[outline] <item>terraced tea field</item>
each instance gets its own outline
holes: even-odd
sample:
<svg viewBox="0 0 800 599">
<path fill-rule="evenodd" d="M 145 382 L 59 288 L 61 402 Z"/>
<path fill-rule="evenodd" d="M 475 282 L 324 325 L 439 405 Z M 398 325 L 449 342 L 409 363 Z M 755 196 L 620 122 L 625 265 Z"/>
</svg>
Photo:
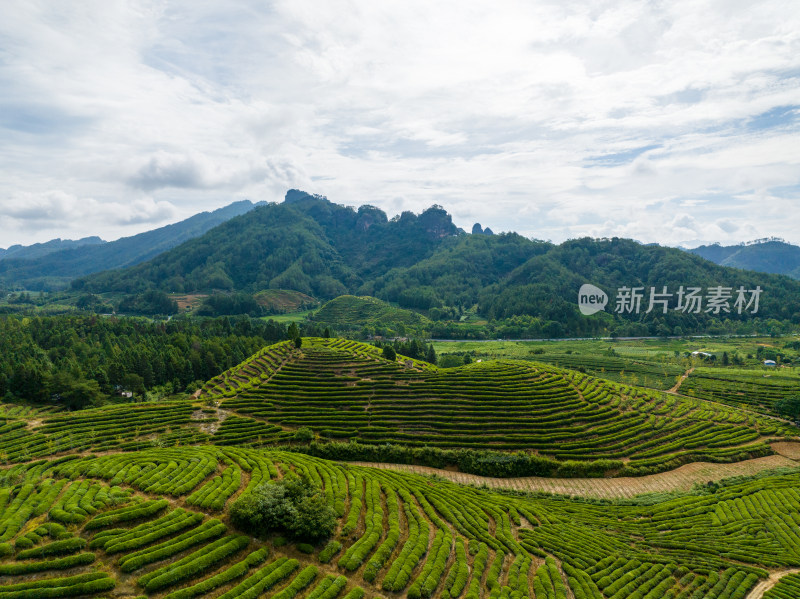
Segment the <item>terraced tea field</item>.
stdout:
<svg viewBox="0 0 800 599">
<path fill-rule="evenodd" d="M 798 430 L 782 422 L 722 405 L 619 384 L 549 365 L 507 361 L 491 362 L 440 370 L 426 363 L 401 357 L 395 362 L 386 361 L 375 347 L 346 340 L 307 339 L 299 350 L 285 342 L 265 348 L 242 364 L 209 381 L 193 401 L 117 405 L 71 413 L 12 408 L 0 413 L 0 462 L 17 463 L 45 456 L 91 451 L 100 452 L 203 444 L 250 447 L 296 445 L 300 429 L 322 441 L 354 441 L 375 449 L 395 447 L 475 452 L 472 472 L 501 471 L 507 451 L 521 451 L 542 468 L 533 472 L 561 476 L 613 474 L 631 476 L 669 470 L 688 462 L 733 462 L 771 454 L 770 441 L 796 438 Z M 495 451 L 490 457 L 478 453 L 487 449 Z M 375 461 L 369 457 L 348 457 L 357 460 Z"/>
<path fill-rule="evenodd" d="M 602 378 L 626 384 L 664 390 L 672 388 L 678 378 L 686 371 L 682 366 L 664 361 L 660 362 L 641 359 L 634 359 L 600 354 L 572 353 L 568 354 L 546 353 L 534 357 L 541 361 L 565 368 L 581 371 Z"/>
<path fill-rule="evenodd" d="M 791 337 L 783 340 L 764 338 L 742 338 L 602 341 L 598 340 L 539 342 L 500 341 L 496 342 L 442 342 L 434 344 L 438 352 L 470 353 L 473 359 L 511 359 L 523 361 L 537 360 L 628 385 L 664 390 L 671 389 L 686 370 L 692 369 L 692 376 L 679 391 L 690 396 L 775 415 L 773 405 L 776 400 L 789 396 L 800 396 L 800 375 L 797 371 L 798 360 L 794 350 L 795 339 Z M 757 351 L 766 349 L 782 356 L 782 364 L 787 367 L 764 368 Z M 715 363 L 689 357 L 694 350 L 708 352 L 716 357 Z M 727 352 L 730 360 L 737 360 L 741 366 L 724 366 L 724 356 Z"/>
<path fill-rule="evenodd" d="M 293 453 L 210 447 L 186 447 L 37 460 L 3 469 L 0 498 L 0 597 L 215 597 L 344 598 L 383 597 L 512 598 L 742 598 L 770 573 L 800 566 L 800 475 L 796 471 L 726 484 L 712 492 L 662 497 L 645 501 L 610 503 L 500 494 L 409 474 L 334 463 Z M 304 555 L 293 545 L 253 538 L 227 524 L 226 506 L 266 481 L 286 476 L 290 471 L 311 479 L 340 518 L 333 538 Z M 788 577 L 767 596 L 790 597 L 794 579 Z"/>
<path fill-rule="evenodd" d="M 681 386 L 681 392 L 690 395 L 731 405 L 767 413 L 772 410 L 774 402 L 788 396 L 800 396 L 800 375 L 791 370 L 780 369 L 768 370 L 763 369 L 755 370 L 707 368 L 696 368 Z"/>
<path fill-rule="evenodd" d="M 780 422 L 720 405 L 615 383 L 545 364 L 499 361 L 446 370 L 401 357 L 390 363 L 375 347 L 344 340 L 305 339 L 300 350 L 284 342 L 267 348 L 211 381 L 190 401 L 124 405 L 69 413 L 3 405 L 0 418 L 0 599 L 80 597 L 187 599 L 192 598 L 365 599 L 397 597 L 459 599 L 720 599 L 793 596 L 797 581 L 788 573 L 800 566 L 800 470 L 796 465 L 796 431 Z M 505 449 L 556 460 L 567 473 L 577 464 L 608 460 L 618 474 L 663 471 L 688 461 L 693 463 L 671 472 L 636 479 L 648 494 L 638 498 L 629 479 L 547 480 L 521 487 L 513 478 L 479 487 L 485 481 L 460 472 L 423 476 L 396 466 L 376 468 L 312 458 L 298 432 L 307 427 L 321 439 L 357 441 L 365 447 L 416 447 L 420 452 L 498 450 L 485 459 L 503 462 Z M 268 483 L 296 475 L 310 482 L 335 515 L 334 536 L 314 546 L 275 537 L 258 538 L 231 525 L 230 506 Z M 574 499 L 537 493 L 542 490 L 616 499 Z M 771 441 L 785 454 L 741 462 L 748 457 L 771 454 Z M 717 481 L 689 489 L 690 470 L 699 482 Z M 591 492 L 589 487 L 617 489 L 616 493 Z M 726 465 L 696 463 L 703 458 Z M 731 475 L 756 475 L 720 481 Z"/>
<path fill-rule="evenodd" d="M 221 408 L 235 415 L 224 422 L 214 437 L 215 443 L 268 445 L 287 441 L 287 432 L 306 427 L 323 438 L 356 441 L 367 444 L 466 449 L 525 450 L 560 462 L 610 460 L 625 474 L 640 474 L 673 468 L 690 461 L 732 461 L 771 454 L 765 439 L 797 434 L 795 430 L 779 422 L 712 404 L 619 384 L 549 365 L 509 361 L 478 363 L 454 369 L 436 369 L 424 363 L 401 359 L 394 363 L 382 359 L 377 348 L 351 341 L 308 339 L 299 351 L 284 343 L 266 348 L 249 360 L 208 383 L 199 398 L 221 401 Z"/>
</svg>

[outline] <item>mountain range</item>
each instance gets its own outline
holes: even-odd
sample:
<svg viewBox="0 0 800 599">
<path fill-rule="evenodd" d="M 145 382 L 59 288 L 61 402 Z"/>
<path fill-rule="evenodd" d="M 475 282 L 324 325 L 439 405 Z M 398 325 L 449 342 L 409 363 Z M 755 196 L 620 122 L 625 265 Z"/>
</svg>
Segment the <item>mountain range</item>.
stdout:
<svg viewBox="0 0 800 599">
<path fill-rule="evenodd" d="M 700 287 L 704 293 L 716 287 L 763 289 L 758 317 L 800 323 L 800 283 L 787 277 L 723 267 L 682 250 L 621 239 L 577 239 L 558 244 L 528 239 L 515 233 L 469 234 L 454 225 L 450 215 L 440 206 L 432 206 L 418 215 L 406 211 L 390 219 L 382 210 L 366 204 L 357 209 L 329 202 L 326 198 L 291 189 L 284 202 L 262 205 L 146 262 L 120 270 L 98 273 L 73 281 L 73 289 L 94 293 L 113 292 L 140 293 L 154 289 L 166 292 L 257 292 L 264 289 L 290 289 L 324 300 L 347 294 L 370 296 L 428 313 L 453 307 L 473 309 L 488 321 L 523 317 L 532 331 L 550 337 L 608 332 L 625 320 L 627 334 L 677 334 L 708 329 L 712 322 L 745 321 L 752 315 L 740 314 L 728 302 L 728 311 L 687 313 L 672 309 L 646 312 L 649 298 L 643 297 L 641 311 L 614 314 L 614 301 L 619 288 L 669 289 L 675 304 L 679 287 Z M 608 295 L 610 307 L 590 319 L 579 313 L 576 292 L 586 282 L 594 283 Z"/>
<path fill-rule="evenodd" d="M 11 258 L 22 259 L 35 259 L 58 251 L 80 247 L 86 245 L 98 245 L 108 243 L 96 235 L 76 240 L 70 240 L 54 239 L 46 242 L 33 244 L 29 246 L 25 246 L 18 244 L 5 249 L 0 248 L 0 260 Z"/>
<path fill-rule="evenodd" d="M 225 221 L 248 212 L 258 205 L 244 199 L 211 212 L 202 212 L 180 222 L 108 243 L 97 236 L 74 241 L 58 239 L 29 246 L 13 246 L 5 250 L 0 250 L 0 284 L 9 288 L 20 287 L 30 290 L 50 290 L 68 286 L 73 279 L 95 272 L 129 266 L 143 262 L 192 238 L 200 236 Z"/>
<path fill-rule="evenodd" d="M 727 246 L 723 246 L 719 244 L 705 245 L 692 249 L 688 251 L 720 265 L 761 272 L 786 275 L 796 279 L 800 279 L 800 247 L 778 239 L 766 239 L 751 243 Z"/>
</svg>

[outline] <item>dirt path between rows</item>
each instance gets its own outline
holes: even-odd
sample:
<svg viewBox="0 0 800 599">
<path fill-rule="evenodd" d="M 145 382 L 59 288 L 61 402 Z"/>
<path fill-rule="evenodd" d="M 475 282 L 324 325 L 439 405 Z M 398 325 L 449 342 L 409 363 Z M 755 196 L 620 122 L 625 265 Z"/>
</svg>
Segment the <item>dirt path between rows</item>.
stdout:
<svg viewBox="0 0 800 599">
<path fill-rule="evenodd" d="M 800 458 L 800 443 L 783 442 L 772 445 L 779 454 L 728 464 L 698 462 L 685 465 L 668 472 L 638 477 L 598 478 L 551 478 L 533 477 L 511 478 L 494 478 L 421 466 L 382 463 L 354 462 L 358 465 L 427 475 L 436 475 L 460 484 L 533 492 L 546 492 L 558 494 L 611 499 L 618 498 L 627 498 L 646 493 L 680 491 L 690 490 L 695 483 L 705 483 L 735 476 L 753 475 L 763 471 L 783 467 L 798 467 Z"/>
<path fill-rule="evenodd" d="M 682 384 L 696 368 L 692 367 L 685 372 L 674 386 L 666 392 L 673 394 L 677 394 Z"/>
<path fill-rule="evenodd" d="M 781 578 L 789 574 L 800 573 L 800 569 L 796 568 L 795 569 L 779 570 L 780 571 L 771 572 L 769 576 L 766 580 L 759 581 L 753 589 L 751 590 L 746 599 L 762 599 L 765 593 L 777 584 Z"/>
</svg>

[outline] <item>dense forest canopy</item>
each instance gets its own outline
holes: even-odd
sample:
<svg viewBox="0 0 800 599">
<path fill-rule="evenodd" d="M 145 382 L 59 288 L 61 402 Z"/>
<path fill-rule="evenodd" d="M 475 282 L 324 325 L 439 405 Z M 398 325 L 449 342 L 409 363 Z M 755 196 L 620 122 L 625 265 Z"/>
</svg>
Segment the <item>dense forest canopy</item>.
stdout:
<svg viewBox="0 0 800 599">
<path fill-rule="evenodd" d="M 91 315 L 51 317 L 0 317 L 0 334 L 3 350 L 0 354 L 0 398 L 10 401 L 21 399 L 39 402 L 53 402 L 71 407 L 85 407 L 126 390 L 141 398 L 147 391 L 161 386 L 164 393 L 183 391 L 197 381 L 201 382 L 236 364 L 265 345 L 285 339 L 286 327 L 272 321 L 254 320 L 246 317 L 209 319 L 174 319 L 168 322 L 155 322 L 139 318 L 107 318 Z"/>
</svg>

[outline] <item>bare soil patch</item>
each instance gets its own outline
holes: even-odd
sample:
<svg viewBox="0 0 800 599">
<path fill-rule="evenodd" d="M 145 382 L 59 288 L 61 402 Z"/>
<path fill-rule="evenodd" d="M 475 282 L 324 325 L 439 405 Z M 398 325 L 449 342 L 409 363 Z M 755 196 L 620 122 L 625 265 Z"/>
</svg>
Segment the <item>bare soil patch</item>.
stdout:
<svg viewBox="0 0 800 599">
<path fill-rule="evenodd" d="M 800 442 L 784 441 L 771 443 L 771 448 L 776 452 L 781 455 L 794 460 L 800 460 Z"/>
<path fill-rule="evenodd" d="M 206 294 L 189 294 L 185 295 L 176 295 L 171 297 L 177 302 L 179 310 L 183 311 L 188 309 L 192 309 L 198 306 L 204 298 L 209 296 Z"/>
</svg>

